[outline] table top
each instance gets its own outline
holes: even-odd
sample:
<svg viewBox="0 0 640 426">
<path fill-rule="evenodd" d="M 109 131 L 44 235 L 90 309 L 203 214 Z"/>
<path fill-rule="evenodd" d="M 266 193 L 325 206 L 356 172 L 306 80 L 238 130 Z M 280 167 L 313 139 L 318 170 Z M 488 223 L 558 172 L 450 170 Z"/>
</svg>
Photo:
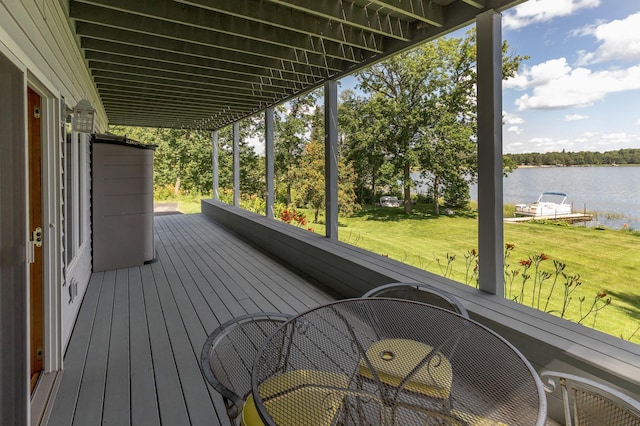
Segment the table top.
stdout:
<svg viewBox="0 0 640 426">
<path fill-rule="evenodd" d="M 292 318 L 267 339 L 258 352 L 252 373 L 252 393 L 256 409 L 266 425 L 362 425 L 366 424 L 413 425 L 448 424 L 475 425 L 493 424 L 520 425 L 543 425 L 546 419 L 546 400 L 541 381 L 527 360 L 508 342 L 484 326 L 447 310 L 417 302 L 384 298 L 345 299 L 318 307 Z"/>
</svg>

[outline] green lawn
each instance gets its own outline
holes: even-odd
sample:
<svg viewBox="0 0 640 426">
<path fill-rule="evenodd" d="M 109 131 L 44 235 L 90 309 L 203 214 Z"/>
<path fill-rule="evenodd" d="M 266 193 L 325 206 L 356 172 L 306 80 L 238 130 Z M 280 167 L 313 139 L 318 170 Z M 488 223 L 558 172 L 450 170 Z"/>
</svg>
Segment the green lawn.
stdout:
<svg viewBox="0 0 640 426">
<path fill-rule="evenodd" d="M 603 307 L 597 314 L 593 312 L 583 320 L 584 324 L 616 336 L 640 343 L 640 304 L 640 234 L 636 232 L 528 223 L 518 224 L 504 224 L 505 242 L 515 245 L 506 262 L 509 269 L 519 271 L 511 286 L 507 285 L 507 296 L 520 298 L 522 292 L 524 303 L 540 307 L 559 315 L 564 301 L 568 300 L 565 318 L 576 321 L 587 312 L 599 293 L 606 292 L 606 296 L 598 299 L 597 306 L 602 307 L 607 298 L 611 297 L 611 304 Z M 342 241 L 470 285 L 476 285 L 472 275 L 475 259 L 469 252 L 477 247 L 477 220 L 474 212 L 458 213 L 453 216 L 435 216 L 430 205 L 417 204 L 412 215 L 405 215 L 402 209 L 368 207 L 352 217 L 340 219 L 339 237 Z M 552 274 L 541 286 L 534 285 L 535 266 L 531 266 L 526 272 L 530 277 L 522 290 L 524 268 L 519 262 L 543 253 L 548 259 L 540 261 L 539 272 L 546 271 Z M 568 297 L 564 296 L 566 279 L 560 274 L 547 305 L 547 299 L 555 277 L 554 260 L 565 264 L 564 274 L 578 276 L 579 286 L 571 285 L 568 289 L 573 291 Z M 180 204 L 179 209 L 186 213 L 200 210 L 199 202 Z M 309 223 L 315 232 L 324 234 L 324 225 Z M 312 212 L 303 210 L 308 218 L 313 218 Z"/>
<path fill-rule="evenodd" d="M 595 328 L 628 340 L 640 325 L 640 234 L 626 231 L 602 230 L 577 226 L 561 226 L 550 224 L 523 223 L 519 224 L 504 224 L 505 242 L 515 245 L 506 262 L 510 269 L 519 271 L 511 286 L 507 286 L 506 295 L 519 298 L 523 287 L 523 266 L 518 262 L 543 253 L 549 258 L 540 262 L 539 272 L 546 271 L 553 274 L 540 285 L 534 285 L 534 264 L 525 272 L 532 277 L 525 282 L 523 294 L 525 304 L 545 309 L 558 315 L 567 299 L 565 317 L 576 321 L 586 314 L 600 292 L 608 295 L 598 299 L 597 306 L 603 309 L 587 316 L 582 323 Z M 474 259 L 469 252 L 477 247 L 477 220 L 473 213 L 435 217 L 430 206 L 418 205 L 410 216 L 405 215 L 402 209 L 367 208 L 351 218 L 340 218 L 339 240 L 368 250 L 474 286 L 473 273 Z M 554 260 L 565 264 L 564 274 L 580 277 L 576 281 L 583 283 L 574 290 L 575 284 L 567 288 L 573 292 L 565 299 L 564 295 L 566 279 L 560 274 L 554 287 L 555 267 Z M 315 232 L 324 233 L 324 225 L 311 224 Z M 640 330 L 630 340 L 640 344 Z M 611 305 L 603 306 L 610 296 Z"/>
</svg>

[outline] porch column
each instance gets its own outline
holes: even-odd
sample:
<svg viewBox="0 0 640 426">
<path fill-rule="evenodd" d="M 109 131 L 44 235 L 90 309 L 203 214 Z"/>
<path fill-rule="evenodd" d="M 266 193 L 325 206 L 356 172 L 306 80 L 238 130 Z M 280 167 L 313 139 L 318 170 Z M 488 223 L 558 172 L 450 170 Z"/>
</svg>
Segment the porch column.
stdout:
<svg viewBox="0 0 640 426">
<path fill-rule="evenodd" d="M 219 153 L 218 134 L 218 130 L 212 130 L 212 166 L 213 188 L 213 200 L 219 200 L 219 165 L 218 161 Z"/>
<path fill-rule="evenodd" d="M 235 207 L 239 207 L 240 201 L 240 167 L 239 136 L 239 122 L 234 122 L 233 125 L 233 204 Z"/>
<path fill-rule="evenodd" d="M 266 197 L 266 210 L 265 214 L 267 218 L 272 219 L 274 218 L 274 108 L 270 107 L 265 110 L 265 159 Z"/>
<path fill-rule="evenodd" d="M 325 198 L 326 210 L 325 214 L 326 230 L 326 237 L 337 240 L 338 236 L 338 152 L 337 101 L 337 81 L 331 80 L 325 83 L 324 91 L 325 111 Z"/>
<path fill-rule="evenodd" d="M 479 258 L 479 288 L 483 291 L 503 297 L 504 293 L 503 237 L 503 181 L 502 156 L 502 90 L 501 15 L 492 9 L 477 16 L 477 96 L 478 112 L 477 116 L 478 132 L 478 236 Z"/>
</svg>

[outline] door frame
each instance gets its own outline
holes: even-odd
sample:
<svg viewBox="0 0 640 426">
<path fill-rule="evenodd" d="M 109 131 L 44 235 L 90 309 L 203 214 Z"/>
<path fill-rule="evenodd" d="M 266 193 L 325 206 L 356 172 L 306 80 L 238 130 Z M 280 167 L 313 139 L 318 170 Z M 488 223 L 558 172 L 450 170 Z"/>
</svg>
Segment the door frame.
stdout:
<svg viewBox="0 0 640 426">
<path fill-rule="evenodd" d="M 41 109 L 42 97 L 28 86 L 27 91 L 27 104 L 28 178 L 28 230 L 33 234 L 37 226 L 41 231 L 44 226 L 42 210 L 43 210 L 42 183 L 42 142 Z M 29 250 L 31 251 L 29 269 L 29 303 L 30 311 L 29 338 L 30 388 L 33 395 L 37 383 L 44 373 L 44 354 L 38 354 L 35 346 L 40 347 L 44 353 L 44 279 L 43 245 L 29 244 Z"/>
<path fill-rule="evenodd" d="M 66 108 L 62 110 L 63 98 L 28 72 L 27 77 L 27 86 L 41 97 L 41 159 L 42 173 L 41 186 L 42 190 L 43 252 L 42 260 L 43 264 L 43 330 L 44 374 L 63 369 L 62 319 L 62 288 L 65 284 L 63 272 L 62 253 L 61 182 L 62 143 L 61 122 L 66 114 Z M 28 183 L 28 169 L 26 178 Z M 26 231 L 30 235 L 31 229 Z"/>
</svg>

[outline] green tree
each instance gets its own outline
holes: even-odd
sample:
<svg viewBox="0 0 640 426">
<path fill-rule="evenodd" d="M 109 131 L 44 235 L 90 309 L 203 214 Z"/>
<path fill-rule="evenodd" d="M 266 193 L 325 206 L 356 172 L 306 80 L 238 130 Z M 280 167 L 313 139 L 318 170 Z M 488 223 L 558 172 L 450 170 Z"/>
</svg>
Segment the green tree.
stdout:
<svg viewBox="0 0 640 426">
<path fill-rule="evenodd" d="M 314 223 L 318 222 L 319 210 L 325 207 L 325 174 L 324 143 L 317 140 L 313 140 L 306 145 L 299 162 L 299 167 L 293 172 L 294 180 L 293 186 L 297 197 L 296 202 L 297 206 L 306 206 L 314 210 Z M 359 208 L 355 198 L 354 183 L 356 176 L 352 164 L 344 161 L 339 156 L 338 163 L 338 197 L 339 211 L 344 215 L 350 215 Z"/>
<path fill-rule="evenodd" d="M 260 120 L 256 117 L 250 117 L 239 121 L 240 189 L 241 194 L 253 195 L 257 195 L 264 199 L 266 191 L 264 160 L 256 153 L 254 148 L 249 144 L 249 140 L 260 136 Z M 218 162 L 219 166 L 219 185 L 221 189 L 233 190 L 233 126 L 228 126 L 220 129 L 218 134 L 219 150 Z"/>
<path fill-rule="evenodd" d="M 395 56 L 356 74 L 361 90 L 369 95 L 368 110 L 373 119 L 368 129 L 378 141 L 383 158 L 394 166 L 394 171 L 402 176 L 404 199 L 404 207 L 406 214 L 411 212 L 410 194 L 413 183 L 410 175 L 413 167 L 418 165 L 418 157 L 415 149 L 418 141 L 417 134 L 425 112 L 423 98 L 425 87 L 431 78 L 431 69 L 425 61 L 425 57 L 417 50 L 412 50 L 406 53 Z"/>
<path fill-rule="evenodd" d="M 309 139 L 309 135 L 311 131 L 317 95 L 313 92 L 298 97 L 276 108 L 274 119 L 274 169 L 277 188 L 284 188 L 285 197 L 287 206 L 292 203 L 292 188 L 294 181 L 294 173 L 298 166 L 302 154 Z"/>
<path fill-rule="evenodd" d="M 205 131 L 195 131 L 180 129 L 152 128 L 142 128 L 119 126 L 111 126 L 109 131 L 114 134 L 138 141 L 142 143 L 156 145 L 154 160 L 154 188 L 170 188 L 175 194 L 186 193 L 207 194 L 211 189 L 211 175 L 212 171 L 211 156 L 211 140 L 210 133 Z"/>
<path fill-rule="evenodd" d="M 477 178 L 477 105 L 476 88 L 477 74 L 475 30 L 470 30 L 464 38 L 443 38 L 418 48 L 434 71 L 424 94 L 424 106 L 430 113 L 422 115 L 424 119 L 421 129 L 422 136 L 419 151 L 421 169 L 428 171 L 431 177 L 433 201 L 436 213 L 439 214 L 439 199 L 442 194 L 447 205 L 463 205 L 469 200 L 468 182 L 474 182 Z M 502 78 L 507 78 L 515 74 L 520 64 L 527 57 L 510 54 L 508 45 L 505 41 L 502 46 Z M 503 172 L 508 173 L 512 166 L 504 163 Z"/>
<path fill-rule="evenodd" d="M 376 119 L 374 124 L 368 127 L 381 144 L 381 151 L 385 159 L 394 165 L 394 170 L 402 176 L 405 211 L 411 212 L 410 189 L 413 184 L 410 174 L 413 168 L 418 167 L 426 173 L 425 177 L 430 181 L 436 210 L 440 196 L 444 193 L 447 203 L 460 204 L 469 198 L 467 182 L 476 180 L 477 173 L 476 136 L 477 130 L 475 30 L 470 30 L 465 38 L 442 38 L 382 62 L 357 74 L 360 87 L 368 96 L 369 109 Z M 503 55 L 503 78 L 514 75 L 520 64 L 527 57 L 510 54 L 507 42 L 502 45 Z"/>
<path fill-rule="evenodd" d="M 384 170 L 385 157 L 381 142 L 377 134 L 371 131 L 379 118 L 374 106 L 364 98 L 357 96 L 354 91 L 348 90 L 341 93 L 340 103 L 338 107 L 338 114 L 341 148 L 341 152 L 353 165 L 357 178 L 355 185 L 355 190 L 360 203 L 372 203 L 377 195 L 379 187 L 386 187 L 396 191 L 398 175 L 393 173 L 393 169 Z"/>
</svg>

